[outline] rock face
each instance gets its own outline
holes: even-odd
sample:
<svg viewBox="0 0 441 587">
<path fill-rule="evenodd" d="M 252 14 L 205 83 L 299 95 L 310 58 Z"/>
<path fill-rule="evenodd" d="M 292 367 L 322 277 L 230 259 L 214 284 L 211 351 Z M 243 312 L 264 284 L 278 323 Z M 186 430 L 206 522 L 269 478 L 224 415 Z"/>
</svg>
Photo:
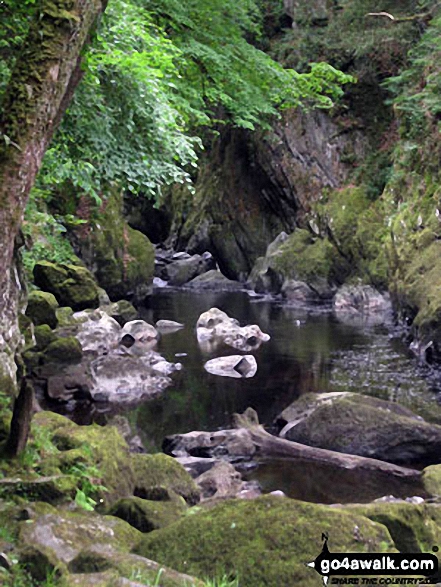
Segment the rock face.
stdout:
<svg viewBox="0 0 441 587">
<path fill-rule="evenodd" d="M 232 279 L 245 280 L 258 257 L 263 256 L 267 246 L 281 231 L 292 232 L 298 222 L 310 208 L 312 202 L 316 201 L 324 187 L 337 188 L 344 184 L 353 165 L 353 161 L 345 163 L 344 153 L 351 153 L 356 160 L 362 160 L 365 150 L 365 142 L 359 130 L 343 129 L 324 112 L 314 111 L 306 113 L 293 110 L 286 112 L 270 132 L 249 134 L 240 130 L 227 129 L 211 148 L 209 154 L 202 163 L 195 186 L 197 194 L 191 195 L 182 188 L 176 189 L 172 197 L 173 220 L 171 232 L 177 248 L 185 248 L 192 253 L 200 253 L 205 250 L 211 251 L 218 262 L 222 273 Z"/>
<path fill-rule="evenodd" d="M 408 410 L 397 404 L 358 394 L 346 393 L 331 393 L 329 394 L 306 394 L 283 411 L 278 418 L 278 424 L 281 429 L 280 436 L 296 442 L 326 449 L 373 458 L 395 463 L 438 463 L 441 446 L 441 426 L 428 424 Z"/>
<path fill-rule="evenodd" d="M 214 348 L 223 343 L 236 349 L 247 352 L 257 349 L 263 342 L 267 342 L 271 337 L 267 334 L 262 332 L 258 325 L 249 325 L 241 328 L 236 319 L 230 317 L 224 312 L 215 307 L 200 315 L 197 324 L 197 334 L 198 342 L 202 345 L 208 345 Z"/>
<path fill-rule="evenodd" d="M 145 235 L 129 226 L 123 216 L 123 195 L 114 190 L 107 198 L 100 213 L 99 223 L 92 223 L 89 230 L 79 227 L 73 236 L 81 257 L 95 276 L 100 286 L 105 289 L 113 302 L 122 298 L 132 297 L 142 302 L 151 291 L 154 265 L 154 247 Z"/>
<path fill-rule="evenodd" d="M 43 290 L 53 294 L 61 306 L 66 306 L 70 307 L 74 310 L 83 310 L 87 308 L 96 308 L 99 304 L 99 293 L 98 288 L 94 279 L 90 272 L 84 267 L 51 263 L 44 261 L 35 264 L 33 272 L 35 284 Z"/>
</svg>

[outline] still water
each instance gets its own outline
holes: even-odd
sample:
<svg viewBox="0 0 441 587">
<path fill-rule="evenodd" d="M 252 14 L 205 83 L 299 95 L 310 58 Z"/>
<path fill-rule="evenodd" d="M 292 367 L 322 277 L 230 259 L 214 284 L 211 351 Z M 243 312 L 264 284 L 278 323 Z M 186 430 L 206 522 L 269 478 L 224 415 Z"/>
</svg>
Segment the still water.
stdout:
<svg viewBox="0 0 441 587">
<path fill-rule="evenodd" d="M 374 326 L 358 321 L 343 321 L 324 309 L 300 309 L 268 299 L 250 296 L 247 292 L 195 292 L 164 288 L 156 291 L 142 312 L 142 318 L 152 324 L 161 319 L 183 322 L 186 326 L 177 332 L 163 335 L 156 348 L 169 362 L 182 362 L 183 370 L 172 375 L 173 383 L 161 397 L 123 411 L 149 452 L 160 451 L 164 436 L 196 430 L 214 430 L 230 427 L 232 414 L 243 411 L 250 406 L 257 411 L 260 421 L 270 432 L 277 415 L 304 392 L 348 391 L 368 394 L 402 403 L 429 421 L 441 424 L 441 406 L 438 399 L 441 388 L 439 372 L 430 372 L 419 366 L 400 337 L 382 324 Z M 399 497 L 422 495 L 419 485 L 392 482 L 380 476 L 375 476 L 304 462 L 270 461 L 262 464 L 248 477 L 259 481 L 264 491 L 281 489 L 291 497 L 323 503 L 366 502 L 389 493 Z M 257 374 L 251 379 L 232 379 L 209 374 L 202 367 L 211 358 L 239 353 L 228 346 L 210 352 L 199 347 L 195 329 L 198 316 L 212 307 L 217 307 L 240 321 L 241 325 L 256 324 L 272 338 L 254 353 L 258 367 Z M 103 425 L 116 408 L 96 404 L 85 408 L 79 405 L 69 415 L 79 423 L 87 424 L 94 420 Z"/>
<path fill-rule="evenodd" d="M 161 289 L 151 298 L 150 307 L 144 309 L 142 317 L 152 324 L 161 319 L 175 320 L 185 324 L 185 328 L 177 332 L 164 335 L 158 343 L 158 351 L 169 361 L 183 363 L 183 370 L 173 375 L 174 383 L 161 398 L 144 403 L 131 414 L 131 420 L 136 426 L 148 450 L 160 450 L 164 436 L 194 430 L 213 430 L 230 426 L 232 413 L 243 412 L 249 405 L 257 411 L 261 423 L 270 429 L 276 416 L 301 394 L 308 392 L 348 391 L 365 393 L 402 403 L 430 421 L 441 423 L 441 407 L 437 400 L 439 384 L 436 374 L 431 375 L 418 366 L 401 339 L 391 334 L 384 325 L 371 326 L 361 323 L 349 323 L 339 320 L 329 311 L 314 309 L 308 311 L 261 298 L 251 297 L 245 292 L 213 292 L 195 293 L 183 290 Z M 236 350 L 228 347 L 212 352 L 201 350 L 196 339 L 195 326 L 199 315 L 212 307 L 217 307 L 239 320 L 241 324 L 256 324 L 272 338 L 254 353 L 258 366 L 257 374 L 252 379 L 232 379 L 209 374 L 203 369 L 204 362 L 216 356 L 238 354 Z"/>
</svg>

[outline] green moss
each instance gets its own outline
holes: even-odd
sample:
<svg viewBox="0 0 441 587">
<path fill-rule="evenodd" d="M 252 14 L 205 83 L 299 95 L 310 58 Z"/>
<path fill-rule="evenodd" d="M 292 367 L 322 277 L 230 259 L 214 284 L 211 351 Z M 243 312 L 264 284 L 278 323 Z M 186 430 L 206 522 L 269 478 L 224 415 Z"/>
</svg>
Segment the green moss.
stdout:
<svg viewBox="0 0 441 587">
<path fill-rule="evenodd" d="M 43 261 L 35 264 L 33 273 L 35 284 L 44 290 L 52 293 L 55 297 L 60 305 L 70 307 L 75 310 L 83 310 L 87 308 L 96 308 L 99 304 L 99 293 L 97 285 L 91 273 L 84 267 L 72 265 L 63 265 Z"/>
<path fill-rule="evenodd" d="M 173 458 L 164 454 L 155 454 L 151 455 L 143 454 L 133 454 L 131 457 L 132 465 L 135 476 L 135 494 L 140 497 L 148 499 L 152 492 L 155 488 L 162 487 L 172 490 L 183 497 L 189 504 L 193 505 L 199 501 L 200 497 L 200 491 L 187 471 Z"/>
<path fill-rule="evenodd" d="M 423 474 L 422 478 L 424 486 L 428 493 L 435 497 L 441 497 L 441 465 L 434 465 L 427 467 L 423 470 Z"/>
<path fill-rule="evenodd" d="M 119 299 L 134 291 L 137 286 L 147 284 L 152 281 L 154 265 L 154 248 L 146 236 L 128 226 L 123 216 L 123 198 L 121 193 L 114 190 L 109 196 L 100 212 L 99 219 L 89 236 L 94 253 L 94 262 L 97 268 L 96 273 L 97 280 L 113 300 Z"/>
<path fill-rule="evenodd" d="M 69 326 L 76 322 L 72 319 L 73 313 L 73 312 L 72 308 L 68 307 L 61 307 L 56 309 L 56 316 L 58 321 L 58 325 L 61 327 Z"/>
<path fill-rule="evenodd" d="M 80 363 L 83 354 L 80 342 L 74 337 L 66 337 L 64 338 L 58 338 L 48 345 L 44 352 L 44 359 L 48 362 L 57 362 L 69 364 Z"/>
<path fill-rule="evenodd" d="M 240 578 L 241 587 L 279 587 L 283 585 L 300 585 L 304 587 L 316 587 L 317 575 L 305 564 L 315 559 L 321 548 L 320 538 L 323 532 L 328 532 L 330 536 L 329 550 L 339 552 L 375 552 L 385 547 L 390 551 L 394 551 L 394 545 L 386 528 L 369 520 L 363 516 L 329 507 L 305 503 L 289 499 L 266 496 L 251 501 L 243 500 L 231 500 L 218 505 L 207 511 L 198 512 L 186 517 L 169 527 L 152 532 L 144 537 L 137 548 L 137 552 L 179 570 L 185 570 L 199 577 L 221 575 L 225 573 L 237 573 Z M 357 526 L 359 538 L 353 532 Z"/>
<path fill-rule="evenodd" d="M 332 281 L 334 277 L 334 269 L 333 265 L 336 252 L 330 242 L 326 239 L 316 238 L 312 236 L 310 232 L 306 230 L 299 229 L 292 233 L 289 237 L 281 246 L 271 261 L 271 267 L 288 279 L 295 279 L 309 281 L 319 278 L 323 278 L 328 281 Z"/>
<path fill-rule="evenodd" d="M 57 325 L 56 308 L 59 306 L 54 295 L 47 292 L 33 290 L 28 297 L 28 303 L 26 311 L 26 315 L 30 317 L 36 326 L 45 324 L 54 329 Z"/>
<path fill-rule="evenodd" d="M 162 528 L 171 524 L 179 519 L 186 509 L 185 501 L 181 498 L 173 501 L 152 501 L 134 497 L 120 500 L 112 506 L 108 513 L 124 520 L 141 532 L 146 533 L 156 529 Z"/>
<path fill-rule="evenodd" d="M 49 325 L 45 324 L 35 327 L 34 331 L 36 344 L 34 350 L 41 351 L 47 348 L 50 344 L 56 340 L 56 336 L 51 329 Z"/>
<path fill-rule="evenodd" d="M 383 503 L 352 506 L 347 506 L 349 511 L 358 513 L 367 517 L 373 521 L 383 525 L 387 528 L 398 550 L 403 553 L 431 552 L 433 546 L 439 544 L 441 540 L 441 508 L 436 505 L 418 505 L 400 502 L 402 503 Z"/>
</svg>

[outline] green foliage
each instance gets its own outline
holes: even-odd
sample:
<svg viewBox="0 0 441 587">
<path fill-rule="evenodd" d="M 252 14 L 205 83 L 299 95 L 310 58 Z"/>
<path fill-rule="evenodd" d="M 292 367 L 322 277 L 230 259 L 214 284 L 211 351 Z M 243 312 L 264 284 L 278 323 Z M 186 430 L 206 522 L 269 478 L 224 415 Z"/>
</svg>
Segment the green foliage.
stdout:
<svg viewBox="0 0 441 587">
<path fill-rule="evenodd" d="M 222 120 L 251 130 L 277 114 L 279 108 L 300 105 L 328 108 L 343 94 L 342 86 L 354 79 L 324 63 L 313 64 L 309 73 L 301 74 L 283 68 L 249 41 L 261 36 L 261 14 L 253 0 L 239 3 L 232 0 L 222 3 L 212 0 L 161 1 L 149 0 L 113 0 L 109 5 L 97 34 L 84 60 L 85 74 L 53 144 L 46 154 L 39 180 L 43 188 L 70 185 L 78 192 L 89 193 L 98 203 L 106 186 L 114 184 L 125 190 L 157 197 L 161 186 L 173 183 L 191 183 L 192 168 L 197 167 L 197 154 L 202 145 L 200 127 L 213 127 Z"/>
<path fill-rule="evenodd" d="M 28 280 L 32 282 L 32 273 L 35 263 L 43 260 L 58 263 L 75 263 L 76 257 L 71 245 L 66 236 L 66 225 L 82 222 L 70 216 L 55 216 L 47 211 L 47 202 L 50 196 L 49 192 L 34 188 L 31 193 L 22 227 L 26 245 L 22 252 L 22 259 Z"/>
</svg>

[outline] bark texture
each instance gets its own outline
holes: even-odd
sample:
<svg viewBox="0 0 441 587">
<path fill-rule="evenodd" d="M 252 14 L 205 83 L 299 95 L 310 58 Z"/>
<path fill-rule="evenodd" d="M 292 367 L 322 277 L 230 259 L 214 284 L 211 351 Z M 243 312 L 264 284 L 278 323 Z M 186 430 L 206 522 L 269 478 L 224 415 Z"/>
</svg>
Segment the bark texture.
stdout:
<svg viewBox="0 0 441 587">
<path fill-rule="evenodd" d="M 40 12 L 31 27 L 20 56 L 16 63 L 6 93 L 0 118 L 0 350 L 13 355 L 15 351 L 16 337 L 11 336 L 11 332 L 17 332 L 16 316 L 9 316 L 11 306 L 15 306 L 13 297 L 15 288 L 10 285 L 16 281 L 13 264 L 14 242 L 20 227 L 29 194 L 41 165 L 43 157 L 56 127 L 73 94 L 76 85 L 80 79 L 80 56 L 91 29 L 100 13 L 104 10 L 106 0 L 42 0 Z M 0 372 L 0 383 L 7 374 Z"/>
</svg>

